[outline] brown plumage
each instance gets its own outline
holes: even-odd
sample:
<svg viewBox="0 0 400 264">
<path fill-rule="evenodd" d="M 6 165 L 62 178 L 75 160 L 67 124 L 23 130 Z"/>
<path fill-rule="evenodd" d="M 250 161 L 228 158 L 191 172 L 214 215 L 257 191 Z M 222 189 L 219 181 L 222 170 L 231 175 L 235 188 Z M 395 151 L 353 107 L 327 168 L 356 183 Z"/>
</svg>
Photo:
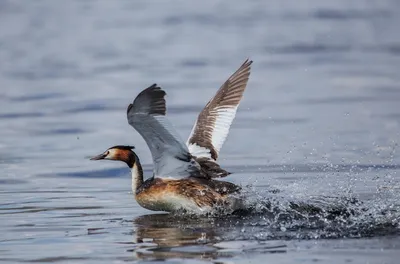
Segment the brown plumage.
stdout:
<svg viewBox="0 0 400 264">
<path fill-rule="evenodd" d="M 191 201 L 199 207 L 213 207 L 217 205 L 222 205 L 224 201 L 224 197 L 219 193 L 208 186 L 200 183 L 196 181 L 196 178 L 191 178 L 180 180 L 175 180 L 156 178 L 154 178 L 150 181 L 142 185 L 136 192 L 136 199 L 143 207 L 150 208 L 164 208 L 167 210 L 175 208 L 175 205 L 164 198 L 167 197 L 175 197 L 178 199 Z"/>
<path fill-rule="evenodd" d="M 193 157 L 199 164 L 201 169 L 201 173 L 202 177 L 209 179 L 216 178 L 224 177 L 229 175 L 231 173 L 221 168 L 220 165 L 213 160 L 205 157 Z"/>
</svg>

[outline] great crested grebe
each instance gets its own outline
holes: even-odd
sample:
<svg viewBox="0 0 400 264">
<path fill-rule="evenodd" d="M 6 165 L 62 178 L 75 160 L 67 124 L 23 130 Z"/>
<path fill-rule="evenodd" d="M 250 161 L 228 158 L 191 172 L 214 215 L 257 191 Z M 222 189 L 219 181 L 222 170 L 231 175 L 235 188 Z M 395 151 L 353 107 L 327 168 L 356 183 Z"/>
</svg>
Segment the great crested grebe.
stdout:
<svg viewBox="0 0 400 264">
<path fill-rule="evenodd" d="M 166 111 L 165 92 L 155 84 L 143 90 L 127 108 L 127 116 L 128 122 L 145 140 L 151 152 L 154 165 L 153 177 L 143 181 L 143 171 L 138 157 L 133 150 L 133 146 L 115 146 L 108 149 L 103 153 L 90 159 L 99 160 L 103 159 L 124 161 L 131 169 L 132 179 L 132 189 L 138 204 L 149 210 L 173 212 L 182 210 L 197 213 L 209 212 L 216 208 L 232 210 L 239 209 L 241 203 L 237 196 L 242 188 L 232 183 L 213 179 L 231 174 L 220 167 L 217 161 L 219 152 L 227 136 L 249 78 L 252 61 L 246 60 L 240 67 L 221 87 L 200 113 L 185 145 L 174 128 L 166 118 Z"/>
</svg>

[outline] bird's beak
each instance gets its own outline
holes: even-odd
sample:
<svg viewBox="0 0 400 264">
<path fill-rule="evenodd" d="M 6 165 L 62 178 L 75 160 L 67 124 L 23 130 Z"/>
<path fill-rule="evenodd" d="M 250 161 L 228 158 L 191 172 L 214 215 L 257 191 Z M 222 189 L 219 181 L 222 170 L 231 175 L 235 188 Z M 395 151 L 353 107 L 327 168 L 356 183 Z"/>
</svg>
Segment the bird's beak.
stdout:
<svg viewBox="0 0 400 264">
<path fill-rule="evenodd" d="M 89 159 L 92 160 L 99 160 L 104 159 L 107 155 L 105 153 L 101 153 L 103 154 L 100 154 Z"/>
</svg>

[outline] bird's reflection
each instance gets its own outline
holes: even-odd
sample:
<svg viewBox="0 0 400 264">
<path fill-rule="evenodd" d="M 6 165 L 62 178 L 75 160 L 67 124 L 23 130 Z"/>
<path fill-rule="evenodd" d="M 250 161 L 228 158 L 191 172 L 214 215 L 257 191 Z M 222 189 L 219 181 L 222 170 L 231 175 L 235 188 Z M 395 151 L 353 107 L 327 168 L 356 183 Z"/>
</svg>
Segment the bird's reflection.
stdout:
<svg viewBox="0 0 400 264">
<path fill-rule="evenodd" d="M 215 245 L 220 239 L 221 234 L 228 231 L 229 226 L 222 227 L 219 219 L 213 218 L 195 218 L 187 216 L 183 217 L 169 214 L 152 214 L 140 216 L 134 219 L 135 234 L 135 243 L 139 246 L 135 251 L 137 257 L 141 259 L 152 259 L 187 258 L 207 259 L 210 260 L 222 257 L 230 258 L 233 253 L 223 253 Z"/>
<path fill-rule="evenodd" d="M 183 216 L 168 214 L 152 214 L 137 217 L 134 221 L 134 242 L 135 246 L 134 250 L 136 258 L 150 260 L 164 260 L 173 258 L 186 259 L 199 259 L 213 261 L 218 259 L 218 263 L 222 263 L 226 260 L 244 252 L 282 253 L 286 253 L 286 243 L 283 241 L 259 241 L 253 237 L 251 239 L 243 237 L 243 228 L 248 228 L 251 224 L 253 235 L 255 235 L 266 227 L 260 226 L 256 229 L 251 223 L 259 217 L 247 217 L 243 215 L 234 215 L 214 217 L 203 217 Z"/>
</svg>

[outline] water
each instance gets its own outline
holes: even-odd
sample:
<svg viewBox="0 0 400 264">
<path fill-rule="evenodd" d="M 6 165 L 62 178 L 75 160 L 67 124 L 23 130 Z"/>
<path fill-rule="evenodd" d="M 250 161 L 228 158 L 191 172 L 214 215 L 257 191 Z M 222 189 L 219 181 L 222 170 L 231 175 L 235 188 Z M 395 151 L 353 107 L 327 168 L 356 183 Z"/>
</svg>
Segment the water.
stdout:
<svg viewBox="0 0 400 264">
<path fill-rule="evenodd" d="M 165 259 L 175 263 L 259 263 L 267 261 L 271 263 L 396 263 L 400 252 L 399 220 L 400 116 L 399 99 L 400 36 L 398 32 L 400 9 L 397 1 L 233 1 L 171 2 L 127 1 L 4 1 L 0 2 L 0 228 L 0 258 L 2 262 L 118 263 L 145 260 L 155 264 Z M 93 162 L 86 158 L 117 144 L 135 145 L 147 175 L 151 174 L 151 156 L 143 140 L 126 122 L 125 108 L 142 89 L 156 82 L 167 91 L 168 116 L 185 139 L 189 133 L 197 114 L 220 85 L 248 57 L 254 60 L 250 82 L 229 136 L 220 154 L 222 166 L 234 173 L 227 179 L 245 187 L 250 212 L 227 217 L 195 218 L 159 214 L 140 208 L 131 195 L 129 170 L 118 162 Z"/>
</svg>

